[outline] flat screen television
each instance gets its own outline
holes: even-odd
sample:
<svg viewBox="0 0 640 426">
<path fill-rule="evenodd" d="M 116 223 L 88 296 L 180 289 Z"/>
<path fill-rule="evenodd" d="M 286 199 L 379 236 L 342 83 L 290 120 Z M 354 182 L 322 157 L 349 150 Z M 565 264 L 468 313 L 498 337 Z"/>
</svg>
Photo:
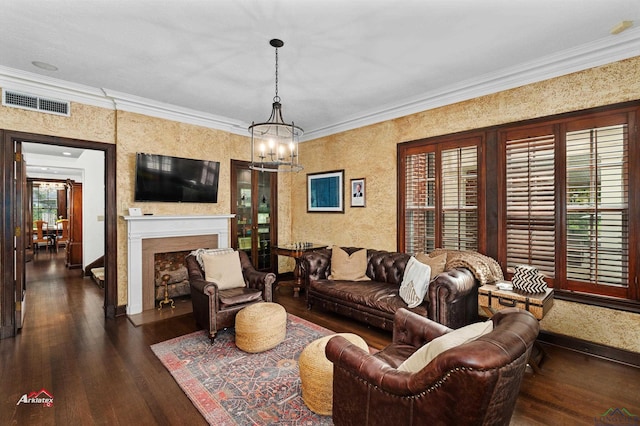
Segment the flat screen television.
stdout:
<svg viewBox="0 0 640 426">
<path fill-rule="evenodd" d="M 217 203 L 220 163 L 216 161 L 208 161 L 175 157 L 153 154 L 137 153 L 136 158 L 135 201 L 180 202 L 207 203 Z"/>
</svg>

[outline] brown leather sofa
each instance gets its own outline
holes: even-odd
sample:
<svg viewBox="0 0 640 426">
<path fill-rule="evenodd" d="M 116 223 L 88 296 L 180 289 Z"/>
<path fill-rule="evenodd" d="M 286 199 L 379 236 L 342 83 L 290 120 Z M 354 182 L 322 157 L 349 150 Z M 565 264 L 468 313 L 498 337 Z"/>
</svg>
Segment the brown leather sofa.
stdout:
<svg viewBox="0 0 640 426">
<path fill-rule="evenodd" d="M 327 248 L 306 253 L 301 256 L 301 267 L 304 278 L 307 305 L 310 309 L 315 305 L 376 327 L 391 331 L 393 327 L 394 315 L 399 308 L 408 308 L 406 304 L 399 295 L 399 290 L 407 263 L 410 258 L 410 254 L 367 249 L 367 275 L 372 281 L 333 281 L 327 279 L 331 270 L 331 249 Z M 470 270 L 463 268 L 458 268 L 443 272 L 433 279 L 429 285 L 428 298 L 420 305 L 410 310 L 420 315 L 452 328 L 458 328 L 478 320 L 478 303 L 477 282 Z M 362 249 L 353 247 L 342 247 L 349 254 Z"/>
<path fill-rule="evenodd" d="M 186 259 L 194 317 L 199 328 L 208 330 L 212 344 L 218 330 L 234 326 L 236 314 L 242 309 L 250 304 L 262 302 L 272 302 L 273 285 L 276 279 L 275 274 L 258 271 L 254 268 L 245 251 L 239 251 L 240 262 L 246 287 L 219 290 L 216 283 L 206 281 L 204 272 L 193 254 L 188 255 Z"/>
<path fill-rule="evenodd" d="M 539 330 L 538 321 L 529 312 L 515 308 L 506 308 L 492 316 L 494 327 L 492 331 L 472 341 L 449 349 L 441 353 L 420 370 L 414 373 L 396 370 L 398 366 L 424 344 L 452 330 L 401 308 L 395 318 L 392 344 L 372 355 L 339 336 L 331 338 L 325 349 L 326 356 L 334 364 L 333 385 L 333 421 L 335 425 L 373 426 L 378 425 L 508 425 L 513 412 L 528 358 Z"/>
</svg>

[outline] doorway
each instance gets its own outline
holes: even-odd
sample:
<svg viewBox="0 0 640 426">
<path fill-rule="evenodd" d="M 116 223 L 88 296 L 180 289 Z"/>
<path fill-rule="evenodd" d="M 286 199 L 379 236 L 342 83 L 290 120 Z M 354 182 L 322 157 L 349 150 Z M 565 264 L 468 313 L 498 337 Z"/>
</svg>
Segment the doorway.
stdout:
<svg viewBox="0 0 640 426">
<path fill-rule="evenodd" d="M 25 278 L 24 239 L 19 237 L 24 230 L 24 204 L 26 185 L 21 184 L 26 178 L 22 162 L 21 147 L 22 142 L 69 147 L 104 152 L 104 264 L 105 268 L 104 287 L 104 317 L 113 319 L 117 313 L 117 272 L 117 239 L 116 228 L 117 224 L 115 180 L 115 145 L 90 141 L 18 132 L 0 130 L 3 142 L 0 151 L 0 160 L 2 164 L 2 197 L 4 201 L 1 208 L 2 224 L 0 231 L 2 238 L 2 246 L 0 254 L 0 271 L 2 278 L 0 285 L 0 338 L 15 336 L 17 332 L 16 311 L 21 308 Z"/>
<path fill-rule="evenodd" d="M 28 230 L 32 228 L 39 244 L 35 247 L 34 254 L 40 253 L 39 247 L 64 248 L 64 263 L 69 269 L 86 268 L 91 263 L 104 256 L 104 210 L 104 153 L 100 151 L 24 141 L 20 145 L 27 182 L 27 190 L 24 196 L 26 209 L 24 213 L 26 217 L 24 239 L 25 246 L 32 245 Z M 83 199 L 83 192 L 87 195 Z M 34 226 L 30 226 L 31 219 Z"/>
</svg>

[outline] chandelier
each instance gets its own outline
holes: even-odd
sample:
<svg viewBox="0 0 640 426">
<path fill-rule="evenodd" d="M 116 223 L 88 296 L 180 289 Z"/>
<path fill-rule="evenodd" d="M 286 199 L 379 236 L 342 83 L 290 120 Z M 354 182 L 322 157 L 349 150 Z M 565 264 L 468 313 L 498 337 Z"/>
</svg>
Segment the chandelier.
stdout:
<svg viewBox="0 0 640 426">
<path fill-rule="evenodd" d="M 61 190 L 65 189 L 65 185 L 63 182 L 40 181 L 35 183 L 43 190 Z"/>
<path fill-rule="evenodd" d="M 267 122 L 257 123 L 253 122 L 248 129 L 251 135 L 251 158 L 250 169 L 271 172 L 296 172 L 302 170 L 303 166 L 299 164 L 298 146 L 300 137 L 303 133 L 302 129 L 293 123 L 289 124 L 285 123 L 282 114 L 282 107 L 278 93 L 278 49 L 284 45 L 284 41 L 277 39 L 272 39 L 269 44 L 275 48 L 275 94 L 273 101 L 271 114 Z"/>
</svg>

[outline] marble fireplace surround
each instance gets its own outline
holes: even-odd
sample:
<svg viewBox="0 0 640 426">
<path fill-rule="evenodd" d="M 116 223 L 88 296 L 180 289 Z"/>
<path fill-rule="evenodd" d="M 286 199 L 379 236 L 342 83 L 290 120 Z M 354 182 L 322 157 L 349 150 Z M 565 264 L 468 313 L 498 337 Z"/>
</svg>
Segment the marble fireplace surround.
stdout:
<svg viewBox="0 0 640 426">
<path fill-rule="evenodd" d="M 235 215 L 228 214 L 224 215 L 196 216 L 123 216 L 128 226 L 128 301 L 126 310 L 128 315 L 138 314 L 144 311 L 155 307 L 154 288 L 154 254 L 159 253 L 188 250 L 201 247 L 214 248 L 224 248 L 229 246 L 230 221 Z"/>
</svg>

